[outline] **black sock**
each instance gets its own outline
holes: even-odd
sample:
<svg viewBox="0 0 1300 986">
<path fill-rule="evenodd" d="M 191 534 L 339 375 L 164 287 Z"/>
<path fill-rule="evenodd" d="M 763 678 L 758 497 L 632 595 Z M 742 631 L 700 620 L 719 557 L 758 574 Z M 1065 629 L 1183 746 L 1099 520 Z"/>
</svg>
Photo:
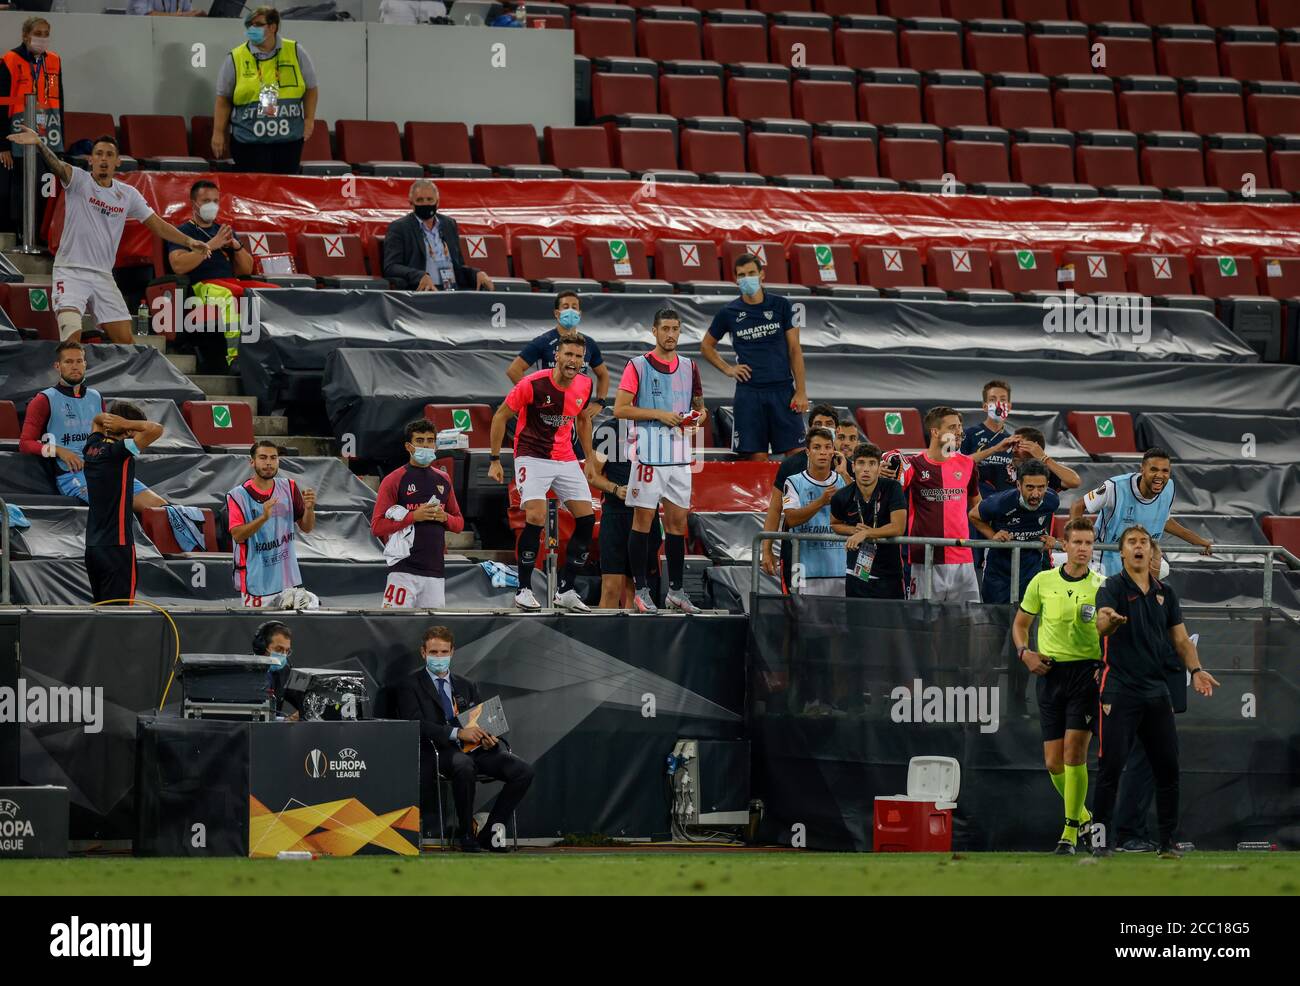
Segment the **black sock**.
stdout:
<svg viewBox="0 0 1300 986">
<path fill-rule="evenodd" d="M 557 583 L 557 591 L 562 592 L 575 588 L 577 571 L 586 564 L 595 521 L 594 514 L 575 519 L 575 529 L 567 544 L 565 563 Z"/>
<path fill-rule="evenodd" d="M 531 588 L 531 578 L 535 565 L 543 529 L 540 525 L 526 524 L 519 537 L 517 549 L 517 556 L 519 587 L 520 591 Z"/>
<path fill-rule="evenodd" d="M 676 592 L 682 589 L 684 573 L 685 543 L 685 536 L 665 533 L 665 553 L 666 557 L 670 590 Z"/>
<path fill-rule="evenodd" d="M 648 584 L 647 567 L 649 532 L 640 532 L 634 529 L 630 533 L 628 547 L 628 563 L 635 585 L 638 590 L 646 588 Z"/>
</svg>

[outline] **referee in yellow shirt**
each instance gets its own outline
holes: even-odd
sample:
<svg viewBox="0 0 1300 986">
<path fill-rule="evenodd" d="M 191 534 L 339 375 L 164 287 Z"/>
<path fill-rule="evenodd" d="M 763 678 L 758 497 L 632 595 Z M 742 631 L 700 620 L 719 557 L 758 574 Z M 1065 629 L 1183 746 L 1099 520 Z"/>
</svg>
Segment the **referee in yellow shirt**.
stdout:
<svg viewBox="0 0 1300 986">
<path fill-rule="evenodd" d="M 1019 656 L 1030 672 L 1038 676 L 1037 695 L 1046 765 L 1054 785 L 1064 800 L 1065 826 L 1054 852 L 1059 855 L 1074 855 L 1081 828 L 1086 830 L 1092 818 L 1085 807 L 1088 780 L 1087 751 L 1098 713 L 1099 691 L 1097 676 L 1102 652 L 1096 624 L 1096 593 L 1106 580 L 1089 568 L 1095 536 L 1091 520 L 1080 518 L 1070 521 L 1064 528 L 1067 562 L 1059 568 L 1039 573 L 1029 583 L 1013 623 L 1012 634 Z M 1038 621 L 1037 651 L 1029 649 L 1029 630 L 1036 616 Z"/>
</svg>

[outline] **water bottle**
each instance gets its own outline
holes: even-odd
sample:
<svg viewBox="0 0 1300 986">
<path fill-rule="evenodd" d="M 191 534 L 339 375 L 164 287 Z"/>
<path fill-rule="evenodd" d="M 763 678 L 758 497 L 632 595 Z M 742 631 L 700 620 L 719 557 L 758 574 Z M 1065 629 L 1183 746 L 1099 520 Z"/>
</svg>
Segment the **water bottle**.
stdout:
<svg viewBox="0 0 1300 986">
<path fill-rule="evenodd" d="M 515 17 L 517 21 L 522 27 L 527 28 L 528 24 L 526 14 L 526 6 L 524 3 L 520 3 L 517 7 L 515 13 Z"/>
<path fill-rule="evenodd" d="M 134 334 L 137 336 L 147 336 L 150 331 L 150 313 L 147 299 L 142 298 L 134 320 Z"/>
</svg>

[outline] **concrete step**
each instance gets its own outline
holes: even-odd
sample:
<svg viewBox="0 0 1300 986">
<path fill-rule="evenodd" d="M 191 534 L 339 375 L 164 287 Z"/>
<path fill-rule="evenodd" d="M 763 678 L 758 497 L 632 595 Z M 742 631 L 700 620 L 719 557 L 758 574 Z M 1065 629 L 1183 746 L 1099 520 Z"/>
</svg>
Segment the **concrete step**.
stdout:
<svg viewBox="0 0 1300 986">
<path fill-rule="evenodd" d="M 3 250 L 4 254 L 17 270 L 26 275 L 39 275 L 48 278 L 52 270 L 54 258 L 49 253 L 28 254 L 13 250 Z"/>
<path fill-rule="evenodd" d="M 186 374 L 204 393 L 210 397 L 218 396 L 223 397 L 238 395 L 241 389 L 241 381 L 239 377 L 226 375 L 211 375 L 199 374 L 191 372 Z"/>
<path fill-rule="evenodd" d="M 248 405 L 255 418 L 258 412 L 257 399 L 255 396 L 245 395 L 207 395 L 207 399 L 223 403 L 243 403 Z"/>
<path fill-rule="evenodd" d="M 254 430 L 256 435 L 277 438 L 288 435 L 288 420 L 286 416 L 267 415 L 254 417 Z"/>
<path fill-rule="evenodd" d="M 167 339 L 163 336 L 154 334 L 142 335 L 144 336 L 137 335 L 133 336 L 133 344 L 153 348 L 165 354 L 167 346 Z"/>
<path fill-rule="evenodd" d="M 188 354 L 166 354 L 166 358 L 181 374 L 194 375 L 197 369 L 197 356 Z M 165 349 L 166 340 L 164 336 L 152 336 L 138 337 L 136 339 L 149 340 L 157 339 L 164 344 L 159 349 Z M 140 344 L 153 344 L 150 342 L 143 342 Z"/>
<path fill-rule="evenodd" d="M 265 437 L 279 445 L 294 448 L 300 456 L 334 456 L 338 454 L 338 441 L 332 437 L 320 436 L 294 435 L 264 435 L 259 433 L 254 436 L 259 439 Z"/>
<path fill-rule="evenodd" d="M 18 234 L 11 232 L 4 232 L 0 234 L 0 251 L 8 252 L 17 248 L 18 244 Z"/>
</svg>

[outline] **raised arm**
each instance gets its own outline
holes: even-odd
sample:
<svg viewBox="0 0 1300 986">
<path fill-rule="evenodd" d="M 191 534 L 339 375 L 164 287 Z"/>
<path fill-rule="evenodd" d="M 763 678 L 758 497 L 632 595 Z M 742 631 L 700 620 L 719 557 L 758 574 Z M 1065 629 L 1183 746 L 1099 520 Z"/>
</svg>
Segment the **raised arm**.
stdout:
<svg viewBox="0 0 1300 986">
<path fill-rule="evenodd" d="M 8 136 L 8 140 L 14 144 L 18 145 L 35 147 L 55 175 L 65 187 L 70 183 L 72 175 L 72 165 L 63 161 L 53 152 L 49 148 L 36 131 L 21 125 L 19 131 Z"/>
</svg>

